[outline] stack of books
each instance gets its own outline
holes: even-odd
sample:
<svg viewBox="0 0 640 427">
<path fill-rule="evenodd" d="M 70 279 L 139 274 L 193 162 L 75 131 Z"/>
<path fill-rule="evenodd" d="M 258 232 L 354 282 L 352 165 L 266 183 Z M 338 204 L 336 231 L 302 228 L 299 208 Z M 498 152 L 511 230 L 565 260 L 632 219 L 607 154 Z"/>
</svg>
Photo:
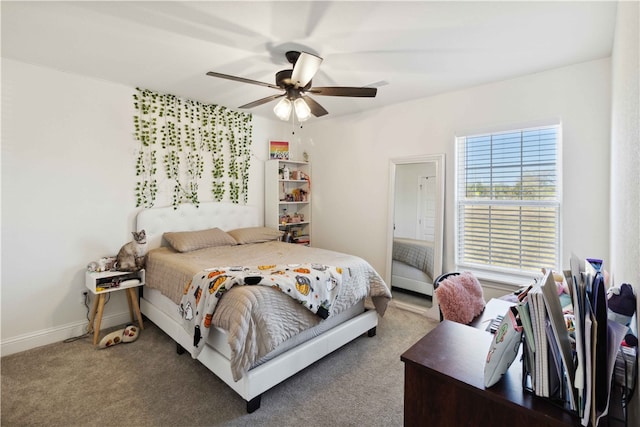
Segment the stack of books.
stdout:
<svg viewBox="0 0 640 427">
<path fill-rule="evenodd" d="M 309 235 L 301 235 L 296 238 L 295 239 L 295 243 L 305 245 L 309 245 L 310 241 L 310 239 Z"/>
<path fill-rule="evenodd" d="M 536 395 L 555 399 L 566 403 L 571 410 L 576 410 L 575 393 L 573 389 L 575 370 L 572 347 L 561 304 L 556 283 L 552 272 L 548 271 L 543 278 L 532 285 L 518 308 L 522 324 L 525 344 L 524 349 L 525 371 L 529 376 L 527 385 Z"/>
</svg>

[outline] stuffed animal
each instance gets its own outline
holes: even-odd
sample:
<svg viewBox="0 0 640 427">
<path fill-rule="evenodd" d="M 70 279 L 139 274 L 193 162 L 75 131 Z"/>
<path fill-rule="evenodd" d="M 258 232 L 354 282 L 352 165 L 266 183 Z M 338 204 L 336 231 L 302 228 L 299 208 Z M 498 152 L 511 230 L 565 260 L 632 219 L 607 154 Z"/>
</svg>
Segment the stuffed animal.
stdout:
<svg viewBox="0 0 640 427">
<path fill-rule="evenodd" d="M 630 284 L 624 283 L 619 287 L 612 287 L 607 290 L 608 308 L 608 320 L 617 322 L 626 326 L 630 326 L 632 318 L 633 318 L 636 311 L 636 297 L 633 288 Z M 638 341 L 631 328 L 628 334 L 625 336 L 624 343 L 630 346 L 636 346 Z"/>
<path fill-rule="evenodd" d="M 624 283 L 619 287 L 612 287 L 607 291 L 608 307 L 608 319 L 622 324 L 628 326 L 633 315 L 636 309 L 636 298 L 633 289 L 629 284 Z"/>
</svg>

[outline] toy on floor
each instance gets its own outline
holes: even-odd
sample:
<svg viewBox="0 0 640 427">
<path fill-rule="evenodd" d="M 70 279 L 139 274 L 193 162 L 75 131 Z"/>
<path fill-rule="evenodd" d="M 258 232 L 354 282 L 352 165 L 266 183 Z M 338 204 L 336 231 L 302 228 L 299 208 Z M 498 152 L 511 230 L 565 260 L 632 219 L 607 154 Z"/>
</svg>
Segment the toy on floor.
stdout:
<svg viewBox="0 0 640 427">
<path fill-rule="evenodd" d="M 127 325 L 124 329 L 118 330 L 110 333 L 103 337 L 98 345 L 98 349 L 108 348 L 117 344 L 124 343 L 129 343 L 134 341 L 138 339 L 139 333 L 139 329 L 134 325 Z"/>
</svg>

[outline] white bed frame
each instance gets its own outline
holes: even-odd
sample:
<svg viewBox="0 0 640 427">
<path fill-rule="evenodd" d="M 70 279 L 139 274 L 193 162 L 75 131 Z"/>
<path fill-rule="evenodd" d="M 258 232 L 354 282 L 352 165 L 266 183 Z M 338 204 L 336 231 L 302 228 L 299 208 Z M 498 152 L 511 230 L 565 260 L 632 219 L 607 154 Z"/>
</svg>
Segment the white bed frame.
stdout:
<svg viewBox="0 0 640 427">
<path fill-rule="evenodd" d="M 378 318 L 375 310 L 367 310 L 361 314 L 307 341 L 252 369 L 237 382 L 233 380 L 229 360 L 219 352 L 207 345 L 198 356 L 198 360 L 248 402 L 246 410 L 250 413 L 260 408 L 261 394 L 366 332 L 371 336 L 375 335 Z M 256 207 L 226 203 L 203 203 L 199 207 L 189 204 L 180 205 L 177 209 L 169 207 L 147 209 L 138 213 L 136 223 L 137 230 L 146 230 L 148 249 L 162 246 L 162 233 L 170 231 L 191 231 L 217 227 L 223 230 L 264 225 Z M 150 320 L 177 342 L 179 349 L 187 349 L 191 347 L 193 339 L 180 324 L 144 298 L 144 292 L 140 302 L 141 311 Z"/>
</svg>

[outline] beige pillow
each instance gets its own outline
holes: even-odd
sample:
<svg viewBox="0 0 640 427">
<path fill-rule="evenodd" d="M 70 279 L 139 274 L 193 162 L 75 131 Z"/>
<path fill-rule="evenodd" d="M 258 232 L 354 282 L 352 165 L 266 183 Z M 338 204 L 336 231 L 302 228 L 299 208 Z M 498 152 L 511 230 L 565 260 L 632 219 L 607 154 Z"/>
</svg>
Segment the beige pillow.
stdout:
<svg viewBox="0 0 640 427">
<path fill-rule="evenodd" d="M 162 235 L 172 248 L 179 252 L 188 252 L 208 247 L 237 245 L 235 239 L 219 228 L 214 228 L 205 230 L 176 232 L 167 232 Z"/>
<path fill-rule="evenodd" d="M 244 244 L 265 242 L 280 239 L 284 235 L 282 231 L 266 227 L 249 227 L 245 228 L 240 228 L 226 232 L 236 240 L 238 244 Z"/>
</svg>

